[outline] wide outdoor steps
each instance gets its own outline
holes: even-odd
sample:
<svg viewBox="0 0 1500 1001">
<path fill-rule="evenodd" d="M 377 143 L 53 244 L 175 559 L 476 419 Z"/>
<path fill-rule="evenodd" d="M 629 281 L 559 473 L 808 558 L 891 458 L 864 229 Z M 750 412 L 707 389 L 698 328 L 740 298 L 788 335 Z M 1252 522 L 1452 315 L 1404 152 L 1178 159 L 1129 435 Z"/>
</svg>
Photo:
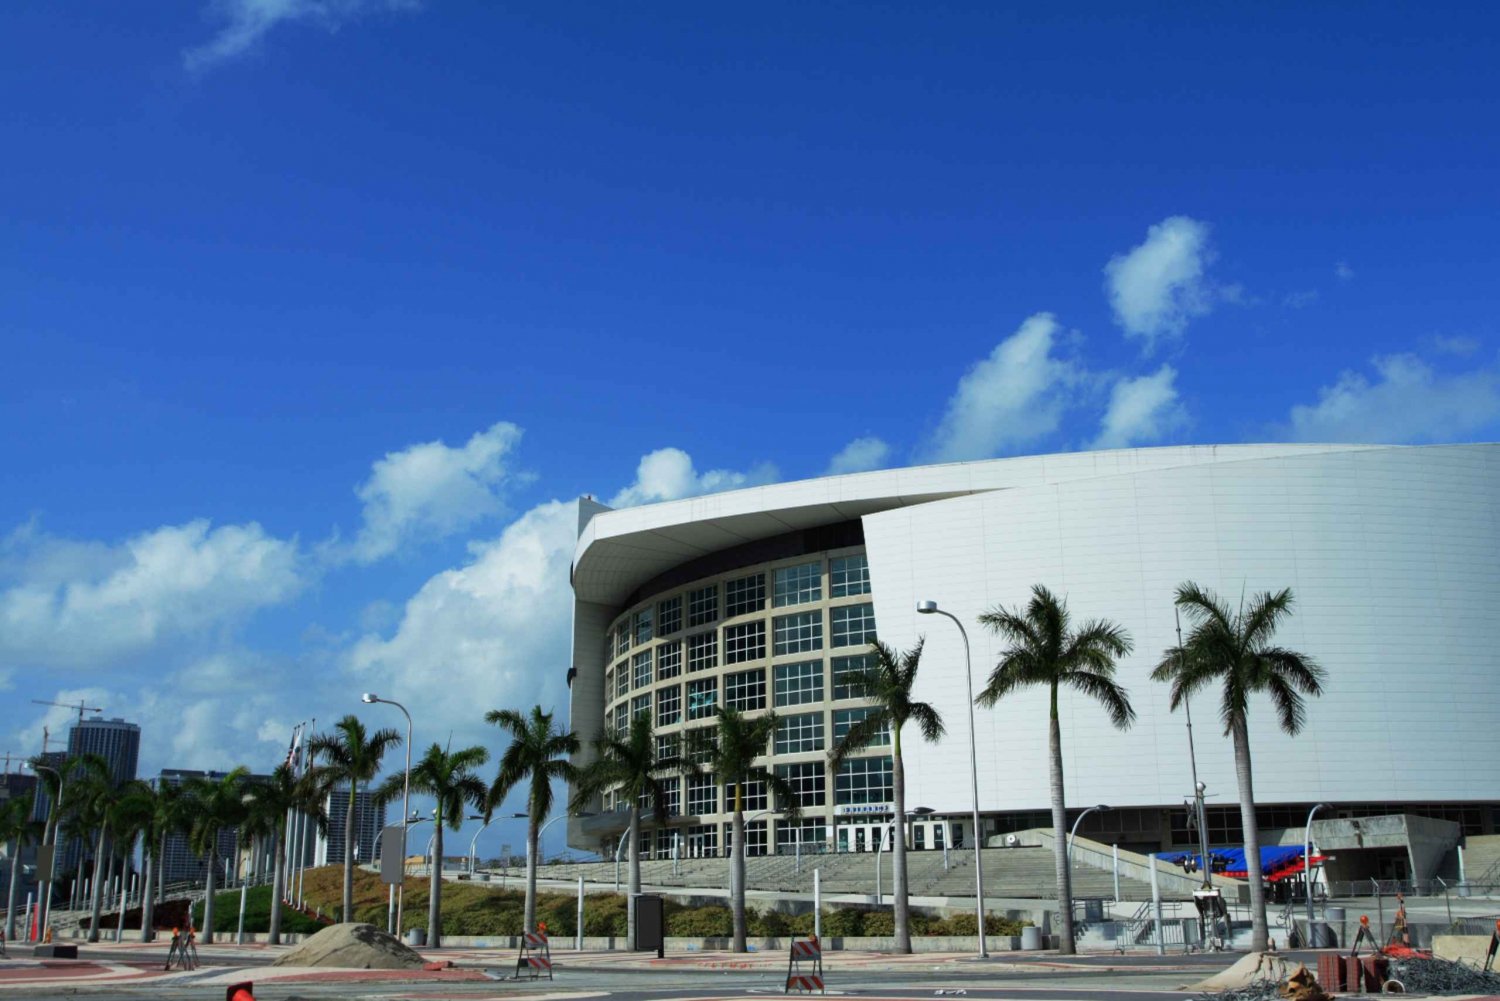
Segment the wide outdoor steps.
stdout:
<svg viewBox="0 0 1500 1001">
<path fill-rule="evenodd" d="M 1500 884 L 1500 835 L 1471 835 L 1466 838 L 1466 845 L 1464 850 L 1465 876 L 1469 882 L 1479 884 Z"/>
</svg>

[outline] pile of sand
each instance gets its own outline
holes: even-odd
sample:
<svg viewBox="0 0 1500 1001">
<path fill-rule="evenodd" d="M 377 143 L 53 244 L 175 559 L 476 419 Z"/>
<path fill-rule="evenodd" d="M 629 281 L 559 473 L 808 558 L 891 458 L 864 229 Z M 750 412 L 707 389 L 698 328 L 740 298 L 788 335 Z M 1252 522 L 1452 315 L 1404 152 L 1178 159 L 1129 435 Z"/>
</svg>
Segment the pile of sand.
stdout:
<svg viewBox="0 0 1500 1001">
<path fill-rule="evenodd" d="M 325 928 L 274 962 L 273 966 L 338 968 L 353 969 L 420 969 L 424 963 L 422 956 L 386 932 L 368 923 L 341 923 Z"/>
<path fill-rule="evenodd" d="M 1294 967 L 1283 958 L 1273 953 L 1249 952 L 1225 970 L 1206 979 L 1182 989 L 1190 991 L 1213 992 L 1239 989 L 1255 983 L 1270 981 L 1280 984 L 1287 981 Z"/>
</svg>

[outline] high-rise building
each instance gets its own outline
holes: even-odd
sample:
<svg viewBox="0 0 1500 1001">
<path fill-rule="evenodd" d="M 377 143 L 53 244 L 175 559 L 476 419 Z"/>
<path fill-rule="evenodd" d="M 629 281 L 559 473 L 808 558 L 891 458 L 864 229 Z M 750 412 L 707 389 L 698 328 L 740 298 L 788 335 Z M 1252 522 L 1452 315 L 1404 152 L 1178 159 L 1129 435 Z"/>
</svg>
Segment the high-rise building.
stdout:
<svg viewBox="0 0 1500 1001">
<path fill-rule="evenodd" d="M 107 720 L 100 717 L 80 721 L 69 731 L 68 754 L 74 756 L 85 754 L 96 754 L 105 761 L 116 784 L 121 785 L 135 779 L 137 775 L 141 731 L 138 725 L 118 718 Z"/>
<path fill-rule="evenodd" d="M 206 875 L 207 857 L 190 850 L 188 835 L 181 832 L 170 832 L 166 836 L 161 862 L 161 871 L 166 882 L 183 881 L 201 881 Z M 219 861 L 218 879 L 223 882 L 226 872 L 233 875 L 239 854 L 239 827 L 227 827 L 220 830 L 216 837 L 216 851 Z M 158 790 L 166 786 L 178 786 L 196 778 L 213 782 L 223 779 L 227 772 L 181 769 L 163 769 L 153 783 Z M 269 781 L 269 776 L 250 775 L 245 779 L 249 783 Z"/>
<path fill-rule="evenodd" d="M 344 785 L 329 792 L 324 804 L 329 818 L 327 835 L 318 834 L 315 850 L 314 865 L 343 864 L 346 822 L 350 802 L 348 786 Z M 360 789 L 356 794 L 354 820 L 355 842 L 358 860 L 368 863 L 376 858 L 376 848 L 381 829 L 385 826 L 386 808 L 384 803 L 378 803 L 369 789 Z"/>
<path fill-rule="evenodd" d="M 11 867 L 19 862 L 21 868 L 17 886 L 19 894 L 30 892 L 33 886 L 31 870 L 35 860 L 35 846 L 30 844 L 21 849 L 18 859 L 11 856 L 11 842 L 2 842 L 0 846 L 0 887 L 9 887 Z M 26 795 L 41 787 L 35 775 L 8 771 L 0 775 L 0 807 L 10 800 Z"/>
</svg>

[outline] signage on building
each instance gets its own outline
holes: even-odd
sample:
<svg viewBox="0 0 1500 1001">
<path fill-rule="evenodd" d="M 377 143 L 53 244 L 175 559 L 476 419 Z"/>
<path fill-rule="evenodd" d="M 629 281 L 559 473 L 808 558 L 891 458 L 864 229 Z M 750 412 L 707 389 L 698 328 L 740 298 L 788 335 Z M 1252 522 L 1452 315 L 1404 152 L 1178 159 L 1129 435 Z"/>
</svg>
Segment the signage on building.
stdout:
<svg viewBox="0 0 1500 1001">
<path fill-rule="evenodd" d="M 881 803 L 879 804 L 847 804 L 835 806 L 834 812 L 835 816 L 851 817 L 881 815 L 893 813 L 893 806 L 889 803 Z"/>
</svg>

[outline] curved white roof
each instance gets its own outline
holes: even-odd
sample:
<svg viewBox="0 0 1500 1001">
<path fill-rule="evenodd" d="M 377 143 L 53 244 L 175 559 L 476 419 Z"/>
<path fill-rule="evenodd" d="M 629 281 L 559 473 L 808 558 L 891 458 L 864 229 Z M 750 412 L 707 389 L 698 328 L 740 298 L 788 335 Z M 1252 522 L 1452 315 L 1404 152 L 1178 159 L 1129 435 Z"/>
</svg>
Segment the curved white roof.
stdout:
<svg viewBox="0 0 1500 1001">
<path fill-rule="evenodd" d="M 618 510 L 602 508 L 581 528 L 573 562 L 575 600 L 608 605 L 620 605 L 638 586 L 672 567 L 711 552 L 797 530 L 839 523 L 882 511 L 962 495 L 1021 487 L 1031 487 L 1182 466 L 1389 447 L 1374 445 L 1301 444 L 1252 444 L 1240 445 L 1183 446 L 1067 453 L 910 467 L 781 483 Z"/>
</svg>

